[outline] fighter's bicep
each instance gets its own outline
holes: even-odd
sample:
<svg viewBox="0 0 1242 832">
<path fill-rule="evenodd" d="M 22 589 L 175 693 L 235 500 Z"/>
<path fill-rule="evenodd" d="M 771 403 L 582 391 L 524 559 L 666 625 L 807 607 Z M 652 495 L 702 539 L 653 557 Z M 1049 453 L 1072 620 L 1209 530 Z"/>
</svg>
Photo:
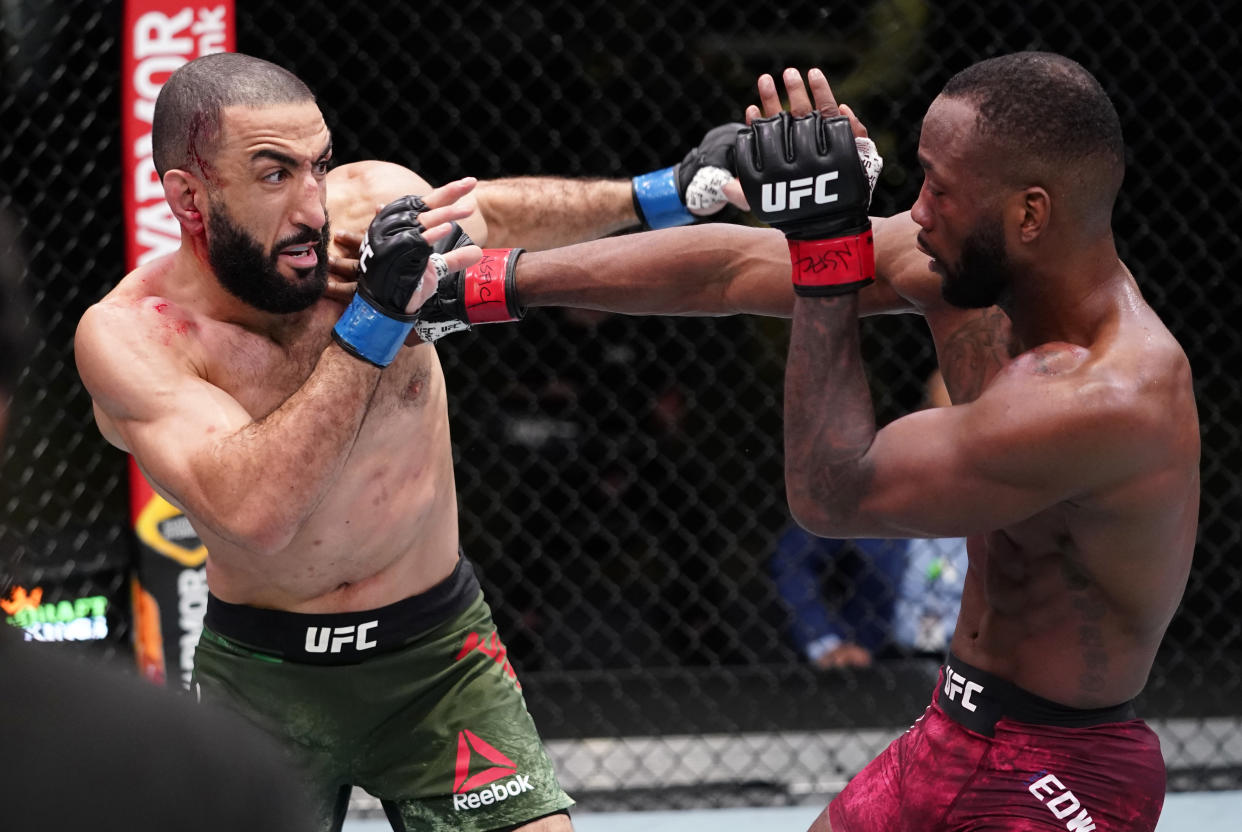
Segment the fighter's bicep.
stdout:
<svg viewBox="0 0 1242 832">
<path fill-rule="evenodd" d="M 157 492 L 182 508 L 201 505 L 204 490 L 228 463 L 224 449 L 228 440 L 254 423 L 248 413 L 228 394 L 201 379 L 186 379 L 182 384 L 162 386 L 158 391 L 162 404 L 137 409 L 127 418 L 114 422 L 115 428 Z"/>
<path fill-rule="evenodd" d="M 1082 485 L 1079 469 L 1085 452 L 1080 439 L 1069 445 L 1063 440 L 1070 415 L 1059 413 L 1057 407 L 1002 395 L 985 396 L 968 404 L 919 411 L 891 423 L 878 432 L 865 460 L 871 472 L 869 487 L 862 498 L 859 515 L 871 529 L 867 533 L 936 537 L 957 537 L 993 530 L 1024 520 L 1072 496 Z M 1038 398 L 1037 392 L 1027 391 L 1027 397 Z"/>
</svg>

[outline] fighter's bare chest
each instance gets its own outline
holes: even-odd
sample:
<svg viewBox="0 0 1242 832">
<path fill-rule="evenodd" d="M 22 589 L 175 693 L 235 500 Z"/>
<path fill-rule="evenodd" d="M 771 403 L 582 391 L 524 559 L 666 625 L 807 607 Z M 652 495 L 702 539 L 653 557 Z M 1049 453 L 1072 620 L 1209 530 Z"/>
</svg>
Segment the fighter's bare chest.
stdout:
<svg viewBox="0 0 1242 832">
<path fill-rule="evenodd" d="M 207 381 L 229 393 L 254 419 L 261 419 L 274 412 L 310 382 L 326 348 L 332 343 L 331 328 L 335 315 L 323 320 L 315 320 L 301 331 L 279 343 L 255 333 L 227 328 L 208 334 L 205 342 Z M 370 415 L 421 406 L 426 398 L 435 358 L 432 348 L 405 348 L 384 372 L 368 406 Z"/>
</svg>

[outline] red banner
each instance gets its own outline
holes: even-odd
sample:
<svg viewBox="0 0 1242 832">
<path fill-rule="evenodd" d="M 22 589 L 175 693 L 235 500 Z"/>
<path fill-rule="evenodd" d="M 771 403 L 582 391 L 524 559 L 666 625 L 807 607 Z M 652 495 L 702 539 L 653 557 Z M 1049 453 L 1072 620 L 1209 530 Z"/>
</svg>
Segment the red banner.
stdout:
<svg viewBox="0 0 1242 832">
<path fill-rule="evenodd" d="M 232 1 L 200 5 L 167 0 L 127 0 L 125 18 L 122 80 L 124 177 L 124 207 L 127 224 L 127 260 L 130 271 L 151 259 L 178 249 L 180 241 L 179 227 L 164 199 L 163 189 L 152 160 L 151 124 L 155 101 L 161 87 L 171 73 L 196 56 L 235 50 L 235 15 Z"/>
<path fill-rule="evenodd" d="M 125 11 L 122 83 L 123 193 L 126 228 L 127 270 L 132 270 L 154 258 L 176 251 L 180 244 L 180 228 L 168 206 L 152 158 L 151 126 L 156 96 L 171 73 L 197 56 L 235 50 L 235 17 L 233 1 L 198 5 L 162 0 L 126 0 Z M 207 552 L 181 512 L 154 492 L 132 460 L 130 466 L 131 518 L 140 546 L 132 588 L 135 654 L 142 674 L 153 681 L 188 685 L 194 650 L 201 628 L 206 592 L 204 565 Z"/>
</svg>

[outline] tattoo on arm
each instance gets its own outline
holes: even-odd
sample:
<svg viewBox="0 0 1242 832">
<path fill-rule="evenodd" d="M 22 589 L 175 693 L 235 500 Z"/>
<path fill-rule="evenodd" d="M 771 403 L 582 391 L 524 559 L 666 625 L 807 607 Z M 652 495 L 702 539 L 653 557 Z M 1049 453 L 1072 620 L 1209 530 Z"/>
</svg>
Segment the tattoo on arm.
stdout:
<svg viewBox="0 0 1242 832">
<path fill-rule="evenodd" d="M 870 478 L 870 468 L 862 460 L 876 433 L 874 410 L 860 355 L 856 296 L 798 302 L 786 373 L 785 396 L 786 423 L 785 427 L 786 477 L 791 502 L 811 504 L 812 516 L 844 519 L 854 515 Z"/>
<path fill-rule="evenodd" d="M 971 402 L 979 396 L 987 383 L 1016 352 L 1008 317 L 998 308 L 993 307 L 986 310 L 949 334 L 940 345 L 940 361 L 942 374 L 953 403 Z"/>
</svg>

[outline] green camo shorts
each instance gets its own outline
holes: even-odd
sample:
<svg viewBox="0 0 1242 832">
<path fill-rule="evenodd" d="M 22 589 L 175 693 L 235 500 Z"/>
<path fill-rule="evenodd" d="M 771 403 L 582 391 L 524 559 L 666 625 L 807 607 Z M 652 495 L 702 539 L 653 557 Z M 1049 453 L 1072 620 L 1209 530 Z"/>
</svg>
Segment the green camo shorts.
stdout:
<svg viewBox="0 0 1242 832">
<path fill-rule="evenodd" d="M 396 830 L 490 830 L 519 824 L 569 808 L 574 803 L 558 783 L 472 570 L 467 581 L 457 580 L 458 589 L 474 590 L 450 617 L 412 637 L 384 621 L 414 608 L 421 595 L 369 613 L 317 616 L 238 607 L 210 599 L 207 623 L 196 652 L 194 681 L 201 700 L 229 705 L 291 747 L 307 772 L 324 831 L 341 828 L 351 788 L 357 785 L 381 800 Z M 275 631 L 293 632 L 318 663 L 290 660 L 291 650 L 255 649 L 276 642 L 268 636 Z M 211 604 L 229 609 L 228 638 L 212 627 Z M 262 623 L 251 628 L 246 623 L 257 617 Z"/>
</svg>

